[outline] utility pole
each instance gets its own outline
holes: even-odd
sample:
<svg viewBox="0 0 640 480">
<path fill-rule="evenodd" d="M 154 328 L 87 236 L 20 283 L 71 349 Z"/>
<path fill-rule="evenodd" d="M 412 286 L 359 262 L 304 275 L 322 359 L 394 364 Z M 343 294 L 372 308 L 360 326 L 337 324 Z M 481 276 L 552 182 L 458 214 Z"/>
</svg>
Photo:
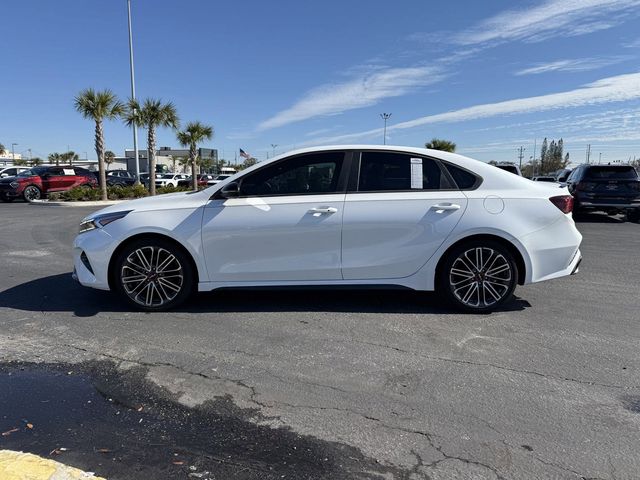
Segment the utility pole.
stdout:
<svg viewBox="0 0 640 480">
<path fill-rule="evenodd" d="M 33 160 L 32 159 L 32 151 L 30 147 L 29 149 L 27 149 L 29 153 L 29 161 Z"/>
<path fill-rule="evenodd" d="M 276 156 L 275 155 L 275 150 L 278 145 L 279 144 L 271 144 L 272 150 L 272 157 Z"/>
<path fill-rule="evenodd" d="M 519 168 L 522 169 L 522 160 L 524 156 L 524 151 L 527 149 L 522 146 L 521 145 L 517 151 L 519 152 L 518 156 L 519 160 Z"/>
<path fill-rule="evenodd" d="M 386 145 L 386 138 L 387 120 L 393 115 L 390 113 L 383 113 L 379 116 L 383 119 L 384 123 L 384 129 L 383 140 L 383 144 Z"/>
<path fill-rule="evenodd" d="M 599 152 L 599 163 L 598 161 L 599 165 L 601 163 L 602 153 L 603 152 Z"/>
<path fill-rule="evenodd" d="M 131 0 L 127 0 L 128 23 L 129 45 L 130 74 L 131 88 L 131 99 L 135 101 L 135 86 L 134 63 L 133 51 L 132 34 L 131 9 Z M 138 144 L 137 125 L 134 119 L 132 124 L 133 130 L 133 137 L 135 162 L 135 170 L 136 184 L 140 184 L 140 172 L 139 163 Z M 151 176 L 156 172 L 150 172 Z"/>
<path fill-rule="evenodd" d="M 15 163 L 15 146 L 19 144 L 17 143 L 12 143 L 12 163 L 16 164 Z"/>
<path fill-rule="evenodd" d="M 586 163 L 589 164 L 590 162 L 591 145 L 589 143 L 587 147 L 586 158 Z"/>
</svg>

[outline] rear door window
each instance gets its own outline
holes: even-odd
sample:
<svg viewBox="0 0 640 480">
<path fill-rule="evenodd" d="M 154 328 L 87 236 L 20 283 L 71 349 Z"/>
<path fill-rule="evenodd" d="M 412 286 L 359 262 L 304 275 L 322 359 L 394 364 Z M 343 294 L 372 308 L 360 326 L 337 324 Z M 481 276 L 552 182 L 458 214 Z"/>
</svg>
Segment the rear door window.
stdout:
<svg viewBox="0 0 640 480">
<path fill-rule="evenodd" d="M 436 161 L 431 159 L 403 153 L 389 152 L 362 152 L 358 182 L 358 192 L 396 191 L 433 190 L 449 189 L 452 187 Z"/>
</svg>

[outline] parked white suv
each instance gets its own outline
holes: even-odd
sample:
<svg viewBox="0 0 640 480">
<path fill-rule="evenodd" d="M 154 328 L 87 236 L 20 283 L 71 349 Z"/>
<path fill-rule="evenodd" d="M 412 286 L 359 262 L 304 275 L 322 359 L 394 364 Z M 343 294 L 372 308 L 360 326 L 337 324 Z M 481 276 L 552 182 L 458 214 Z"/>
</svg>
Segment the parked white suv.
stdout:
<svg viewBox="0 0 640 480">
<path fill-rule="evenodd" d="M 156 180 L 155 182 L 157 187 L 170 186 L 177 187 L 179 181 L 183 179 L 187 179 L 189 176 L 185 174 L 173 173 L 166 174 L 156 175 Z"/>
<path fill-rule="evenodd" d="M 470 158 L 440 151 L 405 147 L 355 145 L 303 149 L 259 163 L 206 190 L 138 199 L 108 207 L 83 219 L 74 246 L 75 277 L 85 286 L 116 291 L 138 309 L 163 310 L 176 306 L 195 292 L 227 287 L 318 285 L 397 285 L 419 290 L 437 290 L 457 308 L 477 312 L 492 311 L 510 299 L 517 284 L 529 284 L 576 273 L 582 257 L 579 248 L 582 238 L 571 216 L 573 198 L 565 188 L 531 181 Z"/>
</svg>

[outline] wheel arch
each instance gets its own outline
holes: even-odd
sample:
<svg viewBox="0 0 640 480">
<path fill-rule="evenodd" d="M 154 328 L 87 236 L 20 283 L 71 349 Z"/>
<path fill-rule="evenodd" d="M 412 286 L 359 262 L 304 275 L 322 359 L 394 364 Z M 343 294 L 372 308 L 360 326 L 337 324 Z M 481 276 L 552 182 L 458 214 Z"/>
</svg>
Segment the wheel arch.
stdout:
<svg viewBox="0 0 640 480">
<path fill-rule="evenodd" d="M 170 236 L 154 232 L 143 232 L 131 236 L 122 241 L 116 248 L 111 255 L 108 266 L 107 275 L 108 283 L 110 291 L 114 291 L 115 281 L 115 260 L 123 249 L 134 242 L 143 239 L 160 239 L 169 242 L 179 249 L 187 256 L 194 273 L 194 284 L 197 286 L 200 280 L 200 273 L 197 264 L 190 251 L 179 242 Z"/>
<path fill-rule="evenodd" d="M 435 279 L 440 278 L 441 270 L 445 260 L 453 249 L 467 242 L 481 240 L 490 240 L 501 244 L 506 247 L 515 259 L 518 272 L 518 285 L 522 285 L 525 284 L 527 276 L 527 268 L 523 254 L 517 246 L 510 240 L 498 235 L 485 233 L 475 234 L 461 238 L 452 244 L 448 246 L 439 259 L 435 271 Z"/>
</svg>

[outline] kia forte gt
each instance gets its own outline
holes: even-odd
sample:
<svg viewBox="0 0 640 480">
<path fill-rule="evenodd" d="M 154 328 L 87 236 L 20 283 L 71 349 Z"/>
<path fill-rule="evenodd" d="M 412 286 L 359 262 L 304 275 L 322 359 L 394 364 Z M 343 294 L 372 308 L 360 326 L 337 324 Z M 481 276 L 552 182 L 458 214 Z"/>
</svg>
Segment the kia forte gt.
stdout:
<svg viewBox="0 0 640 480">
<path fill-rule="evenodd" d="M 169 194 L 117 204 L 84 218 L 74 245 L 74 277 L 84 286 L 115 291 L 137 308 L 154 311 L 174 308 L 196 291 L 208 291 L 223 287 L 355 285 L 395 285 L 423 291 L 436 290 L 456 308 L 474 312 L 492 311 L 509 300 L 516 286 L 576 274 L 581 258 L 579 247 L 582 239 L 572 219 L 573 198 L 565 188 L 531 181 L 461 155 L 418 148 L 355 145 L 302 149 L 257 164 L 207 189 L 197 192 Z"/>
</svg>

